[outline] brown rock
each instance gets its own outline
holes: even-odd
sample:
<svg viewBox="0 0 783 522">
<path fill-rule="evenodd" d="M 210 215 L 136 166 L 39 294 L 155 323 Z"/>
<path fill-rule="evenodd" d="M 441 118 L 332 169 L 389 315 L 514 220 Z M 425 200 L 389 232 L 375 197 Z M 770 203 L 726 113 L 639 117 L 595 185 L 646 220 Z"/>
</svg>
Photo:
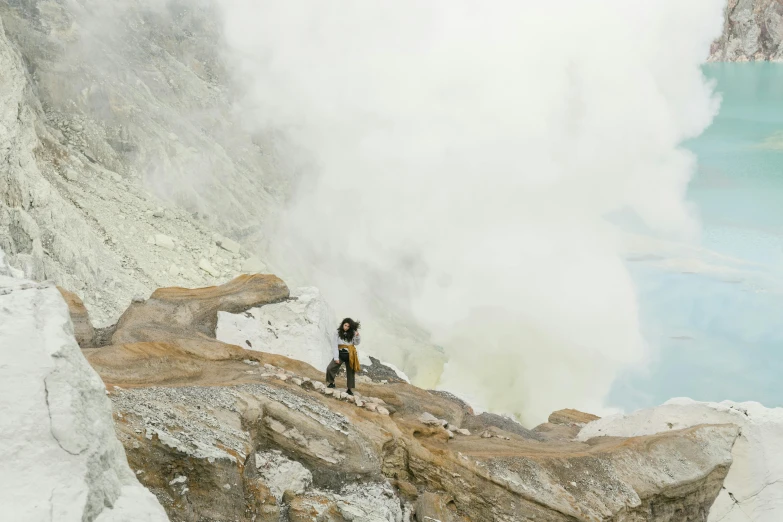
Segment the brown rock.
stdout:
<svg viewBox="0 0 783 522">
<path fill-rule="evenodd" d="M 290 504 L 296 496 L 297 496 L 295 492 L 291 490 L 287 490 L 283 493 L 282 500 L 284 504 Z"/>
<path fill-rule="evenodd" d="M 584 425 L 600 418 L 597 416 L 571 409 L 564 409 L 552 413 L 549 417 L 548 422 L 540 425 L 534 428 L 533 432 L 540 436 L 541 440 L 556 441 L 570 441 L 575 439 Z"/>
<path fill-rule="evenodd" d="M 88 312 L 82 300 L 75 294 L 60 287 L 57 287 L 67 304 L 74 329 L 74 334 L 77 342 L 81 348 L 88 348 L 94 345 L 95 330 L 90 320 Z"/>
<path fill-rule="evenodd" d="M 587 413 L 572 409 L 564 409 L 553 412 L 549 417 L 547 422 L 558 425 L 584 425 L 590 422 L 600 419 L 600 417 Z"/>
<path fill-rule="evenodd" d="M 334 517 L 335 513 L 333 504 L 328 498 L 321 496 L 297 496 L 290 502 L 288 513 L 288 520 L 291 522 L 310 522 L 323 520 L 336 521 L 340 521 L 345 520 L 337 513 L 338 518 Z"/>
<path fill-rule="evenodd" d="M 272 275 L 257 275 L 242 275 L 223 285 L 212 287 L 194 289 L 178 288 L 164 288 L 156 290 L 147 301 L 132 303 L 120 318 L 111 339 L 111 344 L 123 344 L 150 341 L 157 342 L 183 338 L 214 338 L 218 311 L 240 313 L 254 307 L 283 301 L 289 297 L 289 290 L 283 281 Z"/>
<path fill-rule="evenodd" d="M 278 522 L 280 518 L 280 509 L 275 498 L 267 486 L 260 480 L 249 480 L 245 481 L 245 491 L 250 497 L 250 508 L 253 513 L 257 515 L 256 522 Z"/>
</svg>

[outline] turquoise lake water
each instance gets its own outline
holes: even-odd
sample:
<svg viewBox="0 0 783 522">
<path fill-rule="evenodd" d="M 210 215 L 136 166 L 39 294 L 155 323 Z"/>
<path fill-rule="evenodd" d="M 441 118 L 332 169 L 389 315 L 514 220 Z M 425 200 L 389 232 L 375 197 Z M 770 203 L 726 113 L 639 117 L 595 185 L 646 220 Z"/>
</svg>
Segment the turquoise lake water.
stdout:
<svg viewBox="0 0 783 522">
<path fill-rule="evenodd" d="M 713 269 L 684 272 L 661 269 L 655 262 L 628 262 L 629 267 L 637 282 L 644 336 L 652 348 L 652 361 L 644 371 L 629 372 L 616 382 L 609 404 L 630 410 L 659 404 L 671 397 L 686 396 L 699 400 L 756 400 L 768 406 L 783 406 L 783 64 L 711 64 L 703 68 L 707 76 L 715 80 L 723 101 L 719 115 L 703 135 L 685 145 L 699 157 L 699 172 L 689 188 L 689 199 L 695 206 L 703 224 L 700 244 Z"/>
</svg>

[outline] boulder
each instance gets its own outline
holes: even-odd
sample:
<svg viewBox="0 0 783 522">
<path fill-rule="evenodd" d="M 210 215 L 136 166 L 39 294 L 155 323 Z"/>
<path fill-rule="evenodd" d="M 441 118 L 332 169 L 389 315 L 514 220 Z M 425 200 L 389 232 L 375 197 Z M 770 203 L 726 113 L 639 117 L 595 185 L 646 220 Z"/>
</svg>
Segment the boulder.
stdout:
<svg viewBox="0 0 783 522">
<path fill-rule="evenodd" d="M 216 235 L 215 239 L 216 245 L 227 251 L 235 254 L 239 253 L 241 249 L 241 245 L 235 241 L 218 235 Z"/>
<path fill-rule="evenodd" d="M 557 425 L 572 425 L 583 426 L 600 418 L 600 417 L 587 413 L 572 409 L 564 409 L 551 413 L 548 419 L 549 423 Z"/>
<path fill-rule="evenodd" d="M 163 234 L 156 234 L 154 237 L 154 241 L 155 245 L 161 247 L 173 250 L 176 246 L 175 240 L 171 237 Z"/>
</svg>

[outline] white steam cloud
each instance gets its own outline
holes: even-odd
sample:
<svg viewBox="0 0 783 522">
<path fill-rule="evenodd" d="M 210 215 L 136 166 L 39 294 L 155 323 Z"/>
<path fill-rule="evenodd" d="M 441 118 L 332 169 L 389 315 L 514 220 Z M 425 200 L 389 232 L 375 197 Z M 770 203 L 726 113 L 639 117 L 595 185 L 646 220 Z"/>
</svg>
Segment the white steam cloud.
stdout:
<svg viewBox="0 0 783 522">
<path fill-rule="evenodd" d="M 635 289 L 621 257 L 616 228 L 605 219 L 610 213 L 631 212 L 654 233 L 690 237 L 698 228 L 683 199 L 695 160 L 679 143 L 700 133 L 711 121 L 718 104 L 698 67 L 721 28 L 723 3 L 719 0 L 567 0 L 554 3 L 526 1 L 285 1 L 231 0 L 224 2 L 227 39 L 249 93 L 242 110 L 255 128 L 282 132 L 307 155 L 304 180 L 282 223 L 279 244 L 286 242 L 312 270 L 310 276 L 345 303 L 358 303 L 370 293 L 406 309 L 446 348 L 448 360 L 440 384 L 494 411 L 510 413 L 531 424 L 555 409 L 569 406 L 599 412 L 617 372 L 643 360 L 646 352 L 639 330 Z"/>
</svg>

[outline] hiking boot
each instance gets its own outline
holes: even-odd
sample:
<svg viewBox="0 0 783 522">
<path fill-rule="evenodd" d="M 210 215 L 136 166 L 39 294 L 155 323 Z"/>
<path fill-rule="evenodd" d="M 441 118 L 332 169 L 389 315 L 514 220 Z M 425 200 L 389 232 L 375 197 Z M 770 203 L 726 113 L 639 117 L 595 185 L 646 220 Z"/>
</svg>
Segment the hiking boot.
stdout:
<svg viewBox="0 0 783 522">
<path fill-rule="evenodd" d="M 347 394 L 352 396 L 354 395 L 351 389 L 347 389 L 347 393 L 346 391 Z"/>
<path fill-rule="evenodd" d="M 327 388 L 335 389 L 333 388 L 335 388 L 335 384 L 333 383 L 329 383 L 331 384 L 328 384 Z"/>
</svg>

